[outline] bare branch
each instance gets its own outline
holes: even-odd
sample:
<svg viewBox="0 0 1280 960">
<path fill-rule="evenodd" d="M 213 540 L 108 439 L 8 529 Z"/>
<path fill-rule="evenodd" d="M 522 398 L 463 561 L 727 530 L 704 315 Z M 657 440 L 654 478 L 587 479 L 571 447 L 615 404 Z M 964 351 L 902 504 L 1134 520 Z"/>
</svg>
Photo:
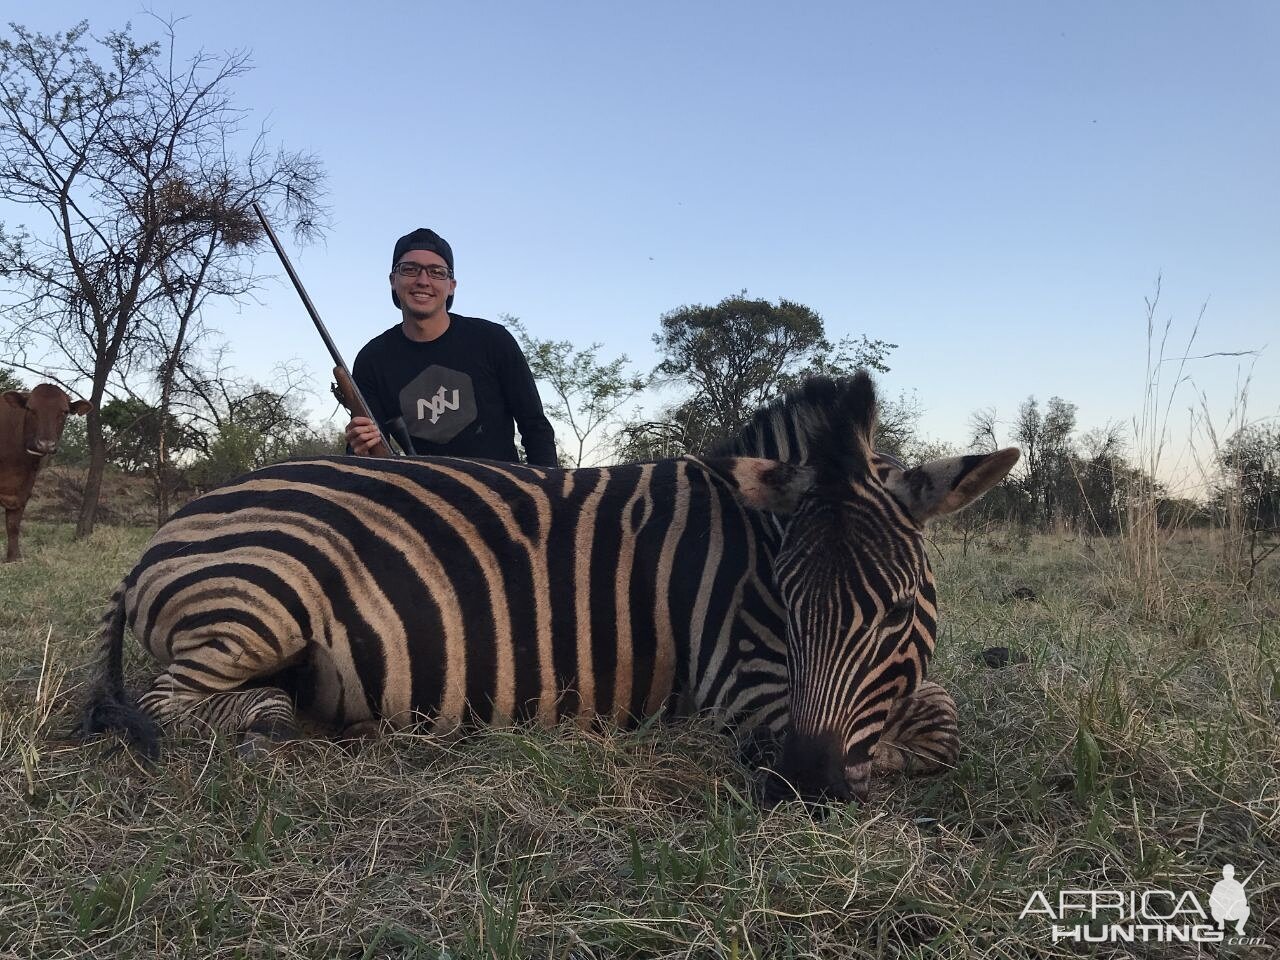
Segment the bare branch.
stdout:
<svg viewBox="0 0 1280 960">
<path fill-rule="evenodd" d="M 251 69 L 248 53 L 178 55 L 175 19 L 154 18 L 165 38 L 160 42 L 136 42 L 127 28 L 92 39 L 85 23 L 49 37 L 13 25 L 13 38 L 0 41 L 0 200 L 33 207 L 46 219 L 39 231 L 0 229 L 0 270 L 21 292 L 0 343 L 42 343 L 67 380 L 82 382 L 95 407 L 86 424 L 92 460 L 78 532 L 91 529 L 105 455 L 100 410 L 112 383 L 118 389 L 124 373 L 146 370 L 161 398 L 158 441 L 163 447 L 178 360 L 202 339 L 201 313 L 210 298 L 236 299 L 250 295 L 257 282 L 252 260 L 262 235 L 249 207 L 254 200 L 276 208 L 279 218 L 310 236 L 321 230 L 324 173 L 316 157 L 267 149 L 264 132 L 246 140 L 242 127 L 248 113 L 231 101 L 231 83 Z"/>
</svg>

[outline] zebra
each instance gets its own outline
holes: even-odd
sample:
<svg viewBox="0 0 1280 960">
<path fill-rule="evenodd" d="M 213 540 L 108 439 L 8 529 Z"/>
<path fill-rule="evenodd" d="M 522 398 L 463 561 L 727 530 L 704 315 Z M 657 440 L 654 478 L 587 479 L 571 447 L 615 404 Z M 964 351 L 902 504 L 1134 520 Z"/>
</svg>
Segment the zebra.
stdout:
<svg viewBox="0 0 1280 960">
<path fill-rule="evenodd" d="M 930 772 L 953 762 L 958 749 L 954 702 L 925 676 L 936 630 L 936 600 L 921 529 L 927 518 L 965 506 L 1000 480 L 1018 459 L 1017 450 L 939 461 L 909 470 L 872 451 L 876 396 L 868 375 L 839 380 L 816 378 L 759 411 L 735 438 L 709 454 L 599 468 L 559 469 L 449 458 L 320 457 L 264 467 L 190 502 L 161 527 L 114 593 L 100 633 L 100 661 L 82 717 L 83 734 L 117 729 L 154 757 L 163 725 L 202 724 L 260 741 L 292 738 L 297 716 L 348 735 L 417 722 L 442 732 L 464 724 L 634 724 L 645 718 L 703 715 L 747 738 L 782 744 L 766 793 L 808 799 L 865 797 L 872 769 Z M 135 705 L 123 690 L 122 651 L 126 627 L 163 669 Z"/>
</svg>

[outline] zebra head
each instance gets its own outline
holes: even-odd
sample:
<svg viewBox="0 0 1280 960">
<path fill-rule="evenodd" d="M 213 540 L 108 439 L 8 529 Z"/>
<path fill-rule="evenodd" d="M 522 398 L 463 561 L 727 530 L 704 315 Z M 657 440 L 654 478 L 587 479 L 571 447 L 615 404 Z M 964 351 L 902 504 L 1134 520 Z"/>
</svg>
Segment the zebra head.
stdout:
<svg viewBox="0 0 1280 960">
<path fill-rule="evenodd" d="M 870 378 L 861 374 L 829 397 L 838 407 L 808 426 L 805 460 L 813 479 L 787 518 L 774 570 L 786 612 L 790 711 L 781 757 L 766 792 L 775 800 L 798 794 L 805 800 L 866 798 L 874 750 L 894 703 L 913 692 L 925 676 L 935 636 L 934 592 L 922 530 L 930 518 L 958 510 L 977 499 L 1006 475 L 1020 456 L 1016 449 L 938 461 L 910 469 L 874 453 L 875 399 Z"/>
</svg>

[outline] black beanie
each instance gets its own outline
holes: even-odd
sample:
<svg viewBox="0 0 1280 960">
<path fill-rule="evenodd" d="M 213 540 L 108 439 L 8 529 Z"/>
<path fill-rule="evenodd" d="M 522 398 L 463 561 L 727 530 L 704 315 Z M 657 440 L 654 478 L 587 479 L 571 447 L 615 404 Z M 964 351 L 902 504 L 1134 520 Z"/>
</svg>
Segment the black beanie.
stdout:
<svg viewBox="0 0 1280 960">
<path fill-rule="evenodd" d="M 416 250 L 434 252 L 443 258 L 451 273 L 454 271 L 454 259 L 452 250 L 449 243 L 432 230 L 425 228 L 419 228 L 402 237 L 396 242 L 393 253 L 392 270 L 398 264 L 405 253 Z M 393 288 L 391 295 L 393 302 L 398 309 L 402 306 Z M 451 293 L 446 302 L 446 310 L 451 308 L 454 298 Z"/>
</svg>

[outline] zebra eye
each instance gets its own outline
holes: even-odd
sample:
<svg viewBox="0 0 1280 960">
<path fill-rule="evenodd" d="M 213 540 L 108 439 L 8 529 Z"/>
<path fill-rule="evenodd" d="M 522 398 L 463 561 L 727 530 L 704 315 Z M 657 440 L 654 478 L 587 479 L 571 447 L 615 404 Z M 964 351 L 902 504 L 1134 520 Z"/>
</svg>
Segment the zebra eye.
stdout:
<svg viewBox="0 0 1280 960">
<path fill-rule="evenodd" d="M 886 626 L 899 626 L 912 615 L 915 607 L 915 599 L 913 595 L 904 601 L 899 601 L 886 611 L 884 622 Z"/>
</svg>

